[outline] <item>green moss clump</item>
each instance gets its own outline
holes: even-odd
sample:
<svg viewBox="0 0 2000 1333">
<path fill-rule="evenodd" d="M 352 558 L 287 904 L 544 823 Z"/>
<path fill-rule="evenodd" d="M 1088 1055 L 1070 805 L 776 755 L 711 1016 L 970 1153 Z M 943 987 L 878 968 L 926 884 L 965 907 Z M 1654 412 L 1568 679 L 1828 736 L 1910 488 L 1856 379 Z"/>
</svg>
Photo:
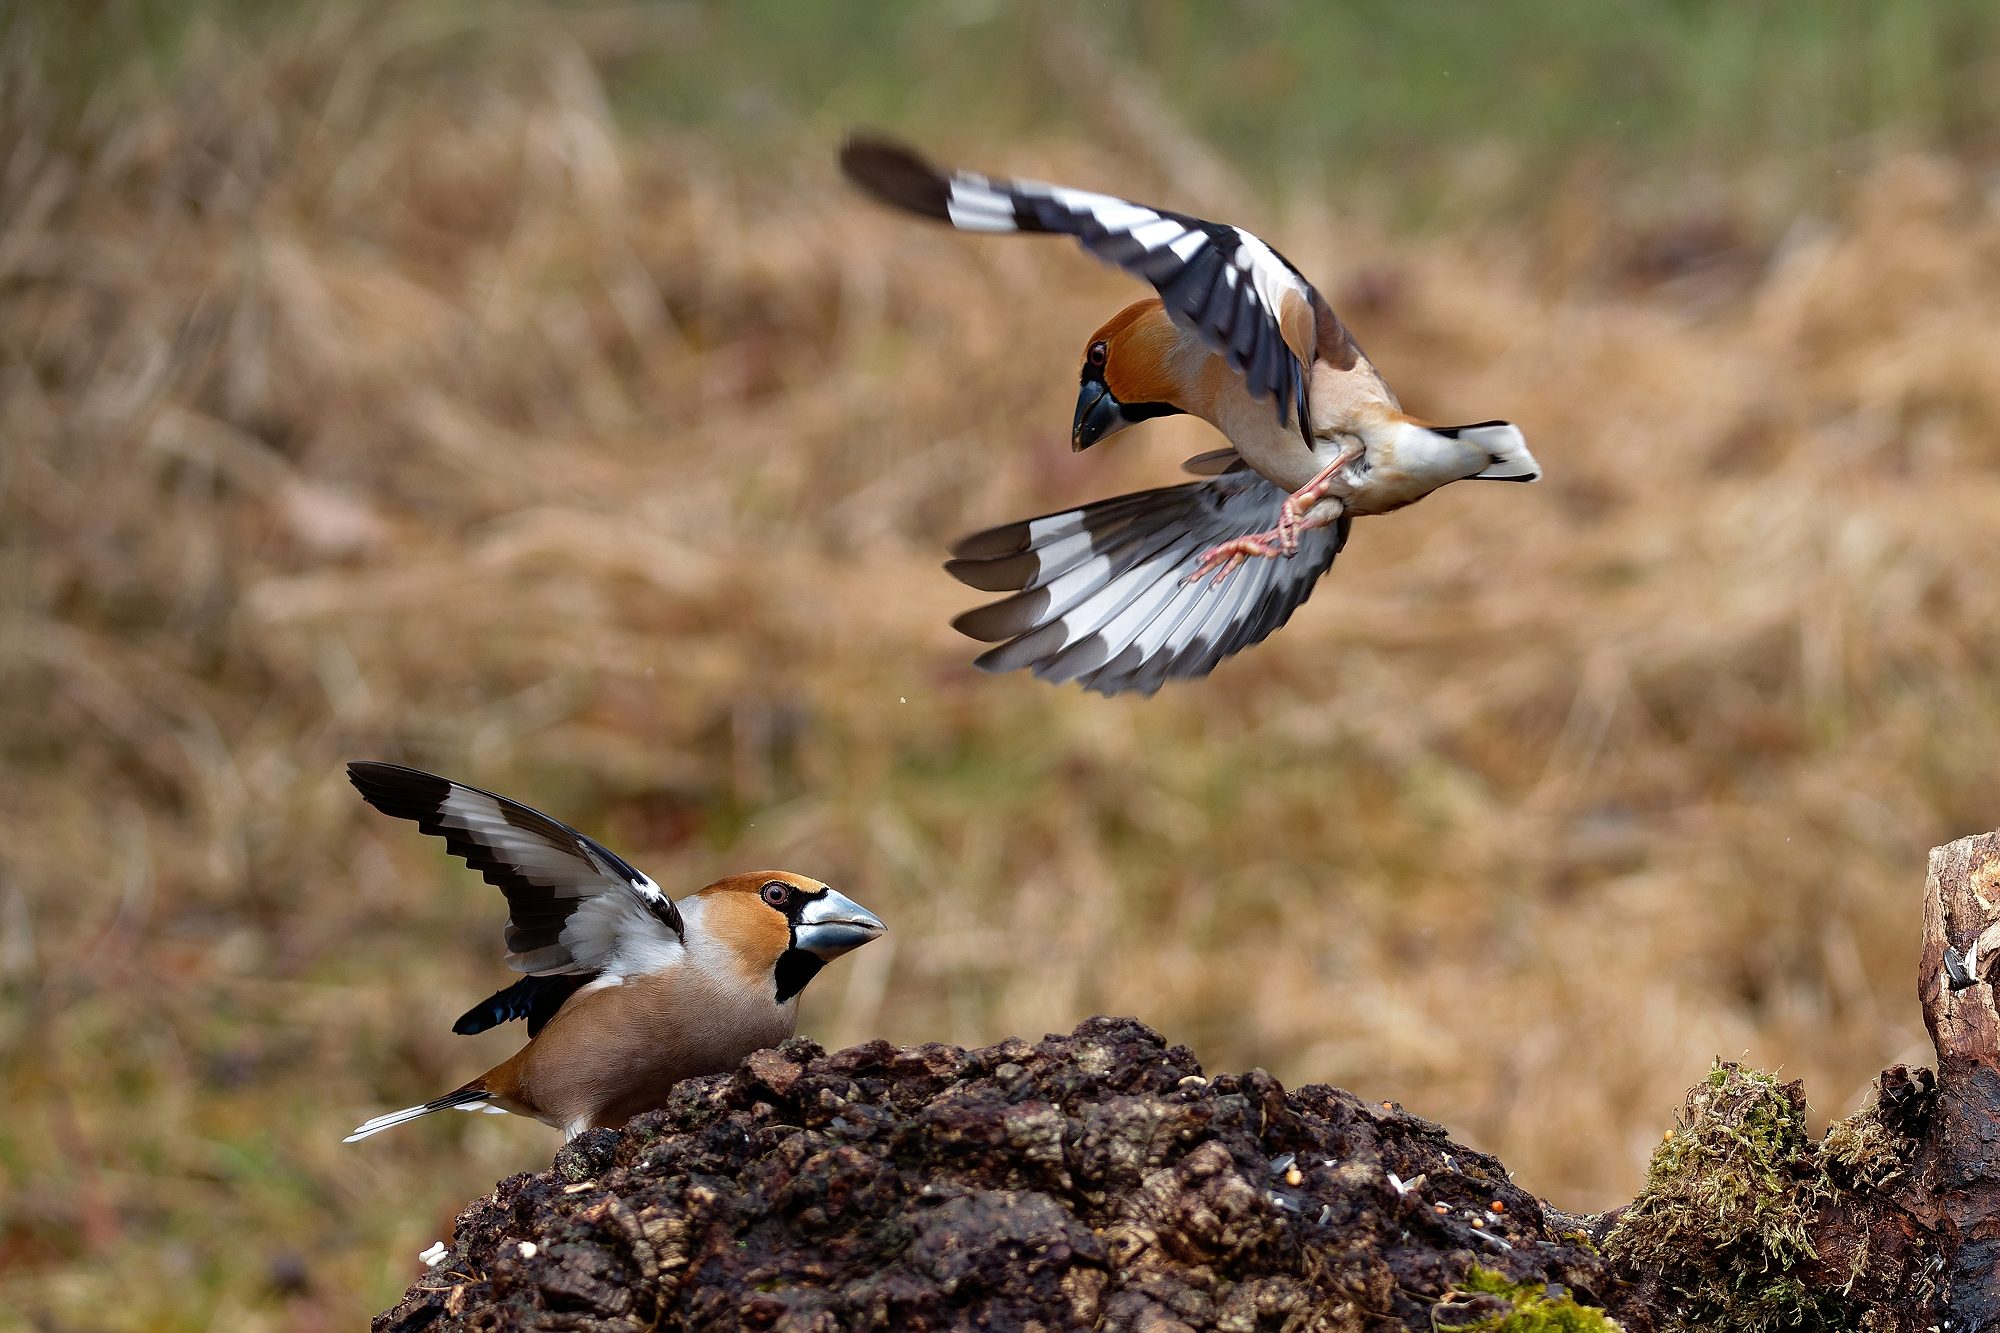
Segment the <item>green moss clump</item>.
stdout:
<svg viewBox="0 0 2000 1333">
<path fill-rule="evenodd" d="M 1802 1086 L 1732 1063 L 1718 1062 L 1708 1077 L 1690 1092 L 1678 1123 L 1653 1156 L 1645 1188 L 1606 1238 L 1606 1250 L 1623 1266 L 1654 1273 L 1679 1300 L 1681 1326 L 1742 1333 L 1846 1324 L 1849 1304 L 1840 1291 L 1813 1290 L 1796 1271 L 1817 1258 L 1807 1226 L 1834 1189 L 1819 1149 L 1808 1140 Z M 1879 1167 L 1875 1144 L 1857 1150 L 1871 1172 Z"/>
<path fill-rule="evenodd" d="M 1581 1305 L 1566 1293 L 1552 1297 L 1546 1284 L 1536 1281 L 1512 1283 L 1501 1273 L 1474 1265 L 1432 1318 L 1437 1329 L 1451 1333 L 1615 1333 L 1622 1327 L 1598 1309 Z M 1491 1296 L 1507 1301 L 1510 1308 L 1478 1317 L 1470 1322 L 1459 1323 L 1435 1317 L 1452 1306 L 1454 1297 Z"/>
<path fill-rule="evenodd" d="M 1872 1107 L 1830 1126 L 1820 1145 L 1829 1175 L 1848 1188 L 1861 1190 L 1882 1188 L 1904 1172 L 1909 1145 L 1907 1140 L 1884 1124 Z"/>
</svg>

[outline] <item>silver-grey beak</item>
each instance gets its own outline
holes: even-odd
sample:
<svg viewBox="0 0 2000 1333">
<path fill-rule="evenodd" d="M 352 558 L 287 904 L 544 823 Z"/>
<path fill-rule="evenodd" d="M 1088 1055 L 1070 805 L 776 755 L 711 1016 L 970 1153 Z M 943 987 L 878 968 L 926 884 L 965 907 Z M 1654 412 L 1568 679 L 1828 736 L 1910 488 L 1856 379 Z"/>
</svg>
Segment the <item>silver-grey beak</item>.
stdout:
<svg viewBox="0 0 2000 1333">
<path fill-rule="evenodd" d="M 807 903 L 800 914 L 794 935 L 795 947 L 813 954 L 827 962 L 882 935 L 886 928 L 879 918 L 844 895 L 830 889 L 821 896 Z"/>
</svg>

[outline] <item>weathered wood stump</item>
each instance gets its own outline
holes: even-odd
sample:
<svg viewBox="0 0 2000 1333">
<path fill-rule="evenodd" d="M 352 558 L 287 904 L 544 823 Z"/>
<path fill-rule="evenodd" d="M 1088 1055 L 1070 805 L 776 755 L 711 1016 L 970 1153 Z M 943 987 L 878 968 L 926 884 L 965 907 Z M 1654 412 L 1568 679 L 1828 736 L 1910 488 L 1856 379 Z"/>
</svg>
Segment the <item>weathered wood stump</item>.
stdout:
<svg viewBox="0 0 2000 1333">
<path fill-rule="evenodd" d="M 1938 1061 L 1936 1102 L 1913 1175 L 1923 1188 L 1911 1204 L 1914 1219 L 1930 1231 L 1936 1254 L 1940 1325 L 1955 1333 L 1985 1333 L 2000 1328 L 2000 1024 L 1990 963 L 2000 948 L 2000 834 L 1988 833 L 1932 850 L 1925 902 L 1923 954 L 1919 970 L 1919 996 Z"/>
<path fill-rule="evenodd" d="M 1329 1087 L 1286 1090 L 1263 1072 L 1205 1078 L 1190 1054 L 1132 1020 L 1091 1019 L 1071 1034 L 974 1050 L 872 1044 L 829 1054 L 804 1039 L 752 1056 L 738 1072 L 684 1083 L 666 1108 L 563 1147 L 549 1172 L 512 1177 L 460 1216 L 450 1251 L 375 1326 L 376 1330 L 471 1329 L 1328 1329 L 1675 1329 L 2000 1330 L 2000 1016 L 1987 970 L 2000 944 L 2000 834 L 1935 850 L 1927 888 L 1920 993 L 1939 1068 L 1885 1070 L 1871 1106 L 1809 1139 L 1802 1086 L 1722 1063 L 1691 1092 L 1634 1202 L 1597 1218 L 1570 1217 L 1514 1187 L 1498 1160 L 1453 1143 L 1439 1125 Z"/>
</svg>

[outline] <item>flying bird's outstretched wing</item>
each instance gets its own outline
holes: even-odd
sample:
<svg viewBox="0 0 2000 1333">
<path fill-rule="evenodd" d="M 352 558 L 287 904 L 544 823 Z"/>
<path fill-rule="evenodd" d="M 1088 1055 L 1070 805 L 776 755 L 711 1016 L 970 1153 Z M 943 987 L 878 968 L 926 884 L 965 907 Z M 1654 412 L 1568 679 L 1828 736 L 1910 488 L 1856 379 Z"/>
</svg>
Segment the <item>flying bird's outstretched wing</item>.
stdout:
<svg viewBox="0 0 2000 1333">
<path fill-rule="evenodd" d="M 1221 583 L 1189 578 L 1205 549 L 1274 526 L 1287 494 L 1282 488 L 1240 465 L 1208 480 L 1130 494 L 984 531 L 960 541 L 946 570 L 974 588 L 1013 595 L 957 617 L 953 626 L 970 637 L 999 644 L 978 658 L 975 665 L 994 672 L 1030 667 L 1036 676 L 1058 682 L 1072 680 L 1103 694 L 1155 692 L 1167 679 L 1205 676 L 1223 659 L 1269 636 L 1302 604 L 1345 544 L 1352 518 L 1301 533 L 1298 552 L 1289 559 L 1254 560 Z"/>
<path fill-rule="evenodd" d="M 885 203 L 971 231 L 1061 233 L 1075 236 L 1086 250 L 1155 286 L 1170 316 L 1196 332 L 1241 375 L 1253 397 L 1273 401 L 1281 422 L 1291 420 L 1310 443 L 1309 368 L 1320 355 L 1345 361 L 1347 348 L 1320 348 L 1322 328 L 1346 343 L 1345 331 L 1317 291 L 1276 251 L 1249 231 L 1105 195 L 1039 182 L 990 178 L 968 171 L 941 171 L 908 147 L 884 139 L 856 136 L 843 145 L 840 164 L 851 181 Z"/>
</svg>

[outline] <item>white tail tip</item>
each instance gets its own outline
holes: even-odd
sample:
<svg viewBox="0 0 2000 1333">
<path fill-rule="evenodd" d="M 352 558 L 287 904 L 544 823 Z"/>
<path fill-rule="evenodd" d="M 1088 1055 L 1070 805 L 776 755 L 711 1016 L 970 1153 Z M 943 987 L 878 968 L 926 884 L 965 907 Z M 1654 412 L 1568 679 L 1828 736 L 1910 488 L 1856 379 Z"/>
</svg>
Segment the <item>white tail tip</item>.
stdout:
<svg viewBox="0 0 2000 1333">
<path fill-rule="evenodd" d="M 487 1110 L 497 1113 L 504 1113 L 503 1108 L 493 1107 L 481 1100 L 452 1100 L 447 1098 L 421 1105 L 409 1107 L 368 1120 L 343 1139 L 342 1143 L 353 1143 L 395 1126 L 443 1109 L 455 1108 L 465 1110 Z"/>
<path fill-rule="evenodd" d="M 1491 461 L 1485 469 L 1475 474 L 1475 478 L 1521 482 L 1534 482 L 1542 476 L 1542 472 L 1519 429 L 1511 423 L 1495 421 L 1450 429 L 1447 433 L 1486 450 Z"/>
</svg>

